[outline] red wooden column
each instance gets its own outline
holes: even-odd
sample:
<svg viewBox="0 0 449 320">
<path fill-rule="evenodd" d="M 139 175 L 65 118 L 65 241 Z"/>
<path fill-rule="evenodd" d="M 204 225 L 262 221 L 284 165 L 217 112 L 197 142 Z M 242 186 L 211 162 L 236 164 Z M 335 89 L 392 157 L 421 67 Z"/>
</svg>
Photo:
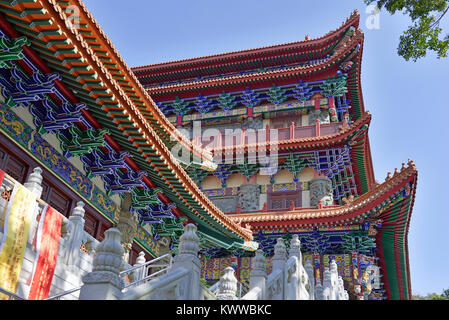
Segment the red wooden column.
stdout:
<svg viewBox="0 0 449 320">
<path fill-rule="evenodd" d="M 266 143 L 270 142 L 270 127 L 267 123 L 266 127 L 265 132 L 266 130 L 266 141 L 265 141 Z"/>
<path fill-rule="evenodd" d="M 321 106 L 321 98 L 319 97 L 315 97 L 314 101 L 315 107 L 315 112 L 320 111 L 321 109 L 320 104 Z M 320 136 L 320 120 L 318 119 L 316 119 L 315 126 L 315 136 Z"/>
<path fill-rule="evenodd" d="M 316 119 L 315 126 L 315 136 L 318 136 L 316 137 L 320 136 L 320 120 L 318 119 Z"/>
<path fill-rule="evenodd" d="M 321 99 L 320 97 L 316 97 L 315 96 L 314 101 L 315 110 L 320 110 L 321 108 Z"/>
<path fill-rule="evenodd" d="M 248 118 L 252 118 L 253 116 L 253 107 L 248 107 L 247 110 L 247 116 Z"/>
<path fill-rule="evenodd" d="M 182 115 L 178 115 L 177 118 L 177 126 L 182 127 L 183 123 L 183 117 Z"/>
<path fill-rule="evenodd" d="M 295 122 L 291 122 L 290 127 L 290 139 L 295 139 Z"/>
<path fill-rule="evenodd" d="M 330 117 L 330 121 L 333 122 L 337 122 L 338 120 L 335 104 L 335 98 L 331 96 L 332 97 L 328 97 L 328 105 Z"/>
</svg>

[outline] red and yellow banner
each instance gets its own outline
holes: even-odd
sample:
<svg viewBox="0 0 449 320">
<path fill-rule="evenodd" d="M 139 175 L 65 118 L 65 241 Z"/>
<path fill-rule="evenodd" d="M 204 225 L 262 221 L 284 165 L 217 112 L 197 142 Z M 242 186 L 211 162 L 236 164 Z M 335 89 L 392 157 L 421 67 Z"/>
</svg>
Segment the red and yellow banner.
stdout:
<svg viewBox="0 0 449 320">
<path fill-rule="evenodd" d="M 6 207 L 2 210 L 1 208 L 0 211 L 0 230 L 3 230 L 4 224 L 4 214 L 6 211 Z M 5 174 L 5 172 L 4 171 L 0 169 L 0 186 L 2 185 Z M 2 195 L 3 194 L 0 194 L 0 198 Z"/>
<path fill-rule="evenodd" d="M 16 294 L 18 281 L 26 247 L 31 220 L 37 207 L 36 196 L 19 183 L 16 183 L 6 210 L 4 234 L 0 244 L 0 287 Z M 0 293 L 0 301 L 9 298 L 5 295 Z"/>
<path fill-rule="evenodd" d="M 34 267 L 33 277 L 28 298 L 30 300 L 41 300 L 48 297 L 56 265 L 59 246 L 59 242 L 61 235 L 62 216 L 53 208 L 47 205 L 44 209 L 39 222 L 37 241 L 37 250 L 36 255 L 38 257 Z"/>
</svg>

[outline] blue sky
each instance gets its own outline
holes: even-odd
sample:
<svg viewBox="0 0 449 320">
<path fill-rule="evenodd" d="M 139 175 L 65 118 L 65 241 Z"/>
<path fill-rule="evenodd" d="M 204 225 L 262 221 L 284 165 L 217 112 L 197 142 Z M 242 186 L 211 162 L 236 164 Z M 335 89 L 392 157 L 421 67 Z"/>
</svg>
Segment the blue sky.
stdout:
<svg viewBox="0 0 449 320">
<path fill-rule="evenodd" d="M 407 62 L 396 54 L 399 38 L 410 22 L 409 18 L 401 14 L 392 16 L 384 11 L 380 13 L 379 29 L 368 29 L 365 22 L 369 18 L 363 0 L 326 1 L 260 0 L 193 0 L 189 1 L 175 0 L 154 1 L 142 0 L 84 0 L 85 4 L 107 34 L 129 66 L 134 66 L 201 56 L 301 40 L 307 35 L 312 38 L 319 37 L 341 25 L 355 8 L 361 15 L 361 27 L 365 34 L 365 40 L 362 67 L 362 85 L 365 107 L 373 116 L 369 132 L 376 180 L 383 182 L 388 172 L 392 172 L 410 158 L 414 161 L 419 171 L 418 188 L 409 233 L 409 245 L 411 280 L 413 294 L 441 293 L 443 289 L 449 289 L 449 212 L 448 208 L 449 198 L 448 144 L 449 138 L 448 111 L 449 76 L 449 58 L 439 60 L 433 53 L 417 62 Z M 440 24 L 449 34 L 449 15 Z"/>
</svg>

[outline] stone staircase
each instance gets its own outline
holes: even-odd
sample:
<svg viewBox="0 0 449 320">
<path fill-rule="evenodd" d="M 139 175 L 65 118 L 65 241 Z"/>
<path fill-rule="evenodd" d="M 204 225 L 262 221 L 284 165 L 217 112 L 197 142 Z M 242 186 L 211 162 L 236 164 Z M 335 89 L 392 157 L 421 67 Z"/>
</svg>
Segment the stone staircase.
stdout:
<svg viewBox="0 0 449 320">
<path fill-rule="evenodd" d="M 200 283 L 201 265 L 198 255 L 200 248 L 196 226 L 192 224 L 187 225 L 181 237 L 177 256 L 167 254 L 146 262 L 142 251 L 133 267 L 124 261 L 125 251 L 121 231 L 117 228 L 111 228 L 105 232 L 105 239 L 100 243 L 84 231 L 84 204 L 79 202 L 69 218 L 63 217 L 61 239 L 60 239 L 57 263 L 48 300 L 200 300 L 348 300 L 348 295 L 344 288 L 342 278 L 338 276 L 336 262 L 332 261 L 329 269 L 324 270 L 323 284 L 319 279 L 315 280 L 313 268 L 308 262 L 304 267 L 302 261 L 301 245 L 298 236 L 293 236 L 288 254 L 283 239 L 278 239 L 274 251 L 272 272 L 267 275 L 265 258 L 262 250 L 257 250 L 254 258 L 248 288 L 237 281 L 232 267 L 226 268 L 220 281 L 209 289 Z M 34 216 L 20 277 L 17 293 L 8 292 L 0 287 L 0 291 L 15 300 L 26 300 L 27 294 L 36 253 L 33 249 L 31 233 L 36 230 L 37 222 Z M 36 194 L 39 199 L 42 191 L 40 184 L 42 180 L 40 168 L 36 168 L 24 186 Z M 6 175 L 0 189 L 1 193 L 11 189 L 18 182 Z M 7 201 L 0 198 L 0 212 L 4 212 Z M 37 200 L 40 208 L 46 205 L 43 201 Z"/>
</svg>

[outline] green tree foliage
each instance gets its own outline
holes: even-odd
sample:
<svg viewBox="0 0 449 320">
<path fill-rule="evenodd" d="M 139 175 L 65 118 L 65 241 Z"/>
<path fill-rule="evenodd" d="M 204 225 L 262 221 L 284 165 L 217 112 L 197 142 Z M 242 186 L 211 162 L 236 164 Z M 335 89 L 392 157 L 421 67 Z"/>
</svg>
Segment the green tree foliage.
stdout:
<svg viewBox="0 0 449 320">
<path fill-rule="evenodd" d="M 449 0 L 365 0 L 365 4 L 370 4 L 375 3 L 379 9 L 384 8 L 393 15 L 397 12 L 402 12 L 411 18 L 413 24 L 401 35 L 398 50 L 398 54 L 408 61 L 411 59 L 415 62 L 419 59 L 425 57 L 428 50 L 436 52 L 438 58 L 447 57 L 449 48 L 449 34 L 442 38 L 441 34 L 443 30 L 439 27 L 439 23 L 445 15 L 449 15 L 448 11 L 449 7 Z"/>
<path fill-rule="evenodd" d="M 443 290 L 443 294 L 431 293 L 425 296 L 415 295 L 413 296 L 413 300 L 449 300 L 449 289 L 445 289 L 447 290 Z"/>
</svg>

